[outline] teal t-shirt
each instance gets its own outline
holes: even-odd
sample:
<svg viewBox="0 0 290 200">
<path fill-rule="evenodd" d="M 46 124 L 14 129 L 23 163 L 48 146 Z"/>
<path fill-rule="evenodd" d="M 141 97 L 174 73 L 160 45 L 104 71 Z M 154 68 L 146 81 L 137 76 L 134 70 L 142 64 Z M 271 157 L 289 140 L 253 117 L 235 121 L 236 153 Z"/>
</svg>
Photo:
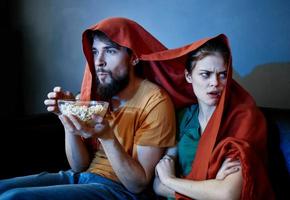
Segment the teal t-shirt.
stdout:
<svg viewBox="0 0 290 200">
<path fill-rule="evenodd" d="M 179 129 L 177 137 L 178 142 L 177 146 L 178 162 L 178 170 L 181 176 L 185 176 L 189 174 L 191 170 L 192 166 L 192 163 L 195 157 L 196 152 L 199 140 L 200 140 L 200 125 L 198 119 L 198 114 L 199 110 L 198 108 L 198 104 L 195 104 L 182 110 L 178 113 L 178 124 Z"/>
</svg>

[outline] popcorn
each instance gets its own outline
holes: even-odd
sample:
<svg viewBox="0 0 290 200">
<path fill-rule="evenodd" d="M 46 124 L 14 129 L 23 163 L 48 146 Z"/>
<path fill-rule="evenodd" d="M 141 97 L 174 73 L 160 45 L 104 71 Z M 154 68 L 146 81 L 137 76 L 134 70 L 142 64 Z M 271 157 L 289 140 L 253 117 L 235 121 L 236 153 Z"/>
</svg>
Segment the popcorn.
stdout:
<svg viewBox="0 0 290 200">
<path fill-rule="evenodd" d="M 85 122 L 89 122 L 92 118 L 93 113 L 94 114 L 97 114 L 103 116 L 104 116 L 107 110 L 108 104 L 107 102 L 98 103 L 98 102 L 90 104 L 90 102 L 72 101 L 59 100 L 58 105 L 59 103 L 59 109 L 62 113 L 63 114 L 67 115 L 71 114 L 76 116 L 80 119 Z"/>
</svg>

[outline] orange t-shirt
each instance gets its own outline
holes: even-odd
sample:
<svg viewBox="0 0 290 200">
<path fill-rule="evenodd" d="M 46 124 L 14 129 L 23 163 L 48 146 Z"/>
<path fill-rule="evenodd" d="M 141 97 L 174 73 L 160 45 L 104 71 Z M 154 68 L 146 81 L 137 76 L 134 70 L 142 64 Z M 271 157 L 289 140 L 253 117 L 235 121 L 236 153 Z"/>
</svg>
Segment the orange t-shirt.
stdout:
<svg viewBox="0 0 290 200">
<path fill-rule="evenodd" d="M 137 159 L 136 145 L 144 146 L 165 147 L 175 146 L 176 126 L 174 108 L 170 98 L 165 91 L 147 80 L 143 80 L 134 96 L 124 104 L 124 106 L 110 113 L 109 122 L 112 128 L 114 126 L 114 132 L 118 140 L 128 154 Z M 118 181 L 118 178 L 114 172 L 112 167 L 101 145 L 96 153 L 87 171 L 92 172 L 113 180 Z"/>
</svg>

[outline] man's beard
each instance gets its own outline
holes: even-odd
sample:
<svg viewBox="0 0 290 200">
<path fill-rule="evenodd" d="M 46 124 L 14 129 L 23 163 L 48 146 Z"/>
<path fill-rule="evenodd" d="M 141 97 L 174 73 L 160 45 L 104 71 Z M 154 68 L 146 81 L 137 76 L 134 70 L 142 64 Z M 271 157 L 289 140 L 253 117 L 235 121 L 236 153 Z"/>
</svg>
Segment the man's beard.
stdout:
<svg viewBox="0 0 290 200">
<path fill-rule="evenodd" d="M 106 71 L 107 74 L 108 72 L 111 78 L 111 82 L 110 83 L 102 84 L 99 81 L 97 77 L 97 93 L 101 99 L 101 100 L 108 101 L 114 96 L 124 89 L 128 84 L 129 82 L 129 74 L 128 72 L 121 76 L 115 78 L 113 77 L 111 72 L 110 71 Z"/>
</svg>

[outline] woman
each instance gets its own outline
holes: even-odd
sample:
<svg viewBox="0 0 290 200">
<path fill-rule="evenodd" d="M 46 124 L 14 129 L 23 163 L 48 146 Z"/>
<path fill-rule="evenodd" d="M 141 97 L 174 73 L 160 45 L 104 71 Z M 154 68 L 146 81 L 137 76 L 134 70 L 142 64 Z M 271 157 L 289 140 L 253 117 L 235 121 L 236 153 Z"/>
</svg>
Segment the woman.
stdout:
<svg viewBox="0 0 290 200">
<path fill-rule="evenodd" d="M 274 199 L 265 167 L 266 161 L 266 126 L 264 117 L 256 106 L 251 96 L 236 82 L 232 78 L 232 66 L 230 49 L 226 35 L 220 35 L 213 38 L 208 38 L 180 48 L 161 52 L 141 57 L 145 60 L 168 62 L 168 68 L 175 66 L 175 73 L 180 73 L 182 66 L 186 65 L 185 74 L 185 79 L 189 83 L 194 94 L 191 99 L 193 104 L 188 107 L 188 102 L 183 102 L 187 107 L 179 112 L 179 129 L 177 149 L 170 149 L 156 167 L 156 177 L 154 185 L 155 192 L 161 196 L 170 197 L 174 196 L 179 199 Z M 175 174 L 175 162 L 173 158 L 177 156 L 178 161 L 176 161 L 178 178 Z M 180 101 L 178 106 L 183 106 Z"/>
</svg>

